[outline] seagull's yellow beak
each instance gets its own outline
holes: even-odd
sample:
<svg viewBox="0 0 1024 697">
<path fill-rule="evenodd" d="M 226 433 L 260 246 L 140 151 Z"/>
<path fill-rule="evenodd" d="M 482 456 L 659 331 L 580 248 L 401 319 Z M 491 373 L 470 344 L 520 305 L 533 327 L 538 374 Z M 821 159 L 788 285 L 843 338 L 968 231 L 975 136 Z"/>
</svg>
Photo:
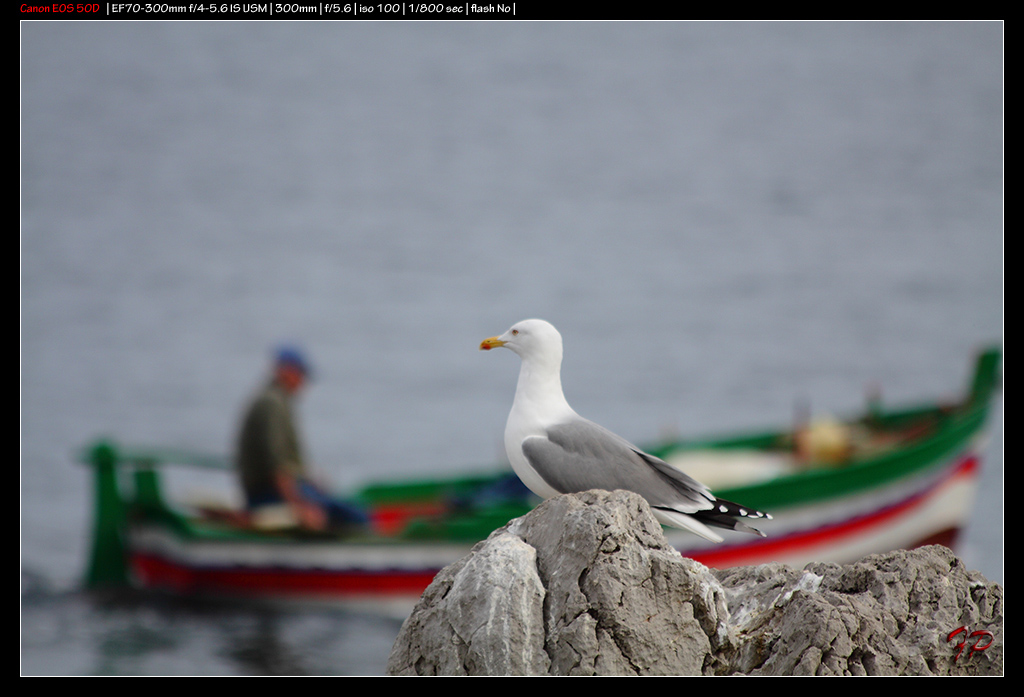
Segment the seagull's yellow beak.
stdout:
<svg viewBox="0 0 1024 697">
<path fill-rule="evenodd" d="M 496 336 L 488 338 L 481 342 L 480 346 L 480 350 L 491 350 L 491 349 L 503 346 L 506 342 Z"/>
</svg>

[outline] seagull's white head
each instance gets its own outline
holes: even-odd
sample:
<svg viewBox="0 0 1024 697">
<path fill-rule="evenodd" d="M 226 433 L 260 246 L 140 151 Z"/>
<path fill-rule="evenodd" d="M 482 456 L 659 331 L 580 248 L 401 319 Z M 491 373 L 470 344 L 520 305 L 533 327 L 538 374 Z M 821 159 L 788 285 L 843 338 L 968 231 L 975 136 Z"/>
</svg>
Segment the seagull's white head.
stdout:
<svg viewBox="0 0 1024 697">
<path fill-rule="evenodd" d="M 549 322 L 539 319 L 527 319 L 515 324 L 502 335 L 485 339 L 480 346 L 481 351 L 499 347 L 508 348 L 517 354 L 525 361 L 536 361 L 560 365 L 562 357 L 562 339 L 560 333 Z"/>
</svg>

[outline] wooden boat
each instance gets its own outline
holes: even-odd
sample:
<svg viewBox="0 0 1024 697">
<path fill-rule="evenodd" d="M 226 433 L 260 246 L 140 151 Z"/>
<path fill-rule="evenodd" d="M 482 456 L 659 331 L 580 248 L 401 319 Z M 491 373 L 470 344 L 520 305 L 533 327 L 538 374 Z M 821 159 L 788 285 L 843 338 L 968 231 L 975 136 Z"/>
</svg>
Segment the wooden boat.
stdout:
<svg viewBox="0 0 1024 697">
<path fill-rule="evenodd" d="M 241 599 L 323 601 L 406 607 L 417 598 L 440 569 L 464 556 L 472 545 L 514 517 L 527 513 L 537 502 L 506 470 L 443 480 L 372 483 L 350 498 L 368 512 L 371 524 L 355 531 L 316 535 L 293 528 L 267 529 L 236 511 L 186 510 L 163 501 L 160 477 L 163 468 L 176 463 L 205 467 L 227 467 L 225 459 L 165 449 L 124 448 L 102 441 L 88 448 L 82 458 L 95 469 L 96 495 L 93 546 L 86 582 L 90 588 L 133 586 L 189 596 Z M 979 355 L 970 387 L 961 402 L 889 409 L 872 402 L 863 416 L 843 421 L 812 421 L 784 431 L 705 440 L 663 443 L 649 450 L 708 484 L 719 496 L 770 512 L 774 519 L 764 525 L 767 538 L 731 534 L 723 544 L 713 545 L 685 532 L 665 529 L 670 541 L 682 554 L 717 568 L 777 561 L 800 567 L 808 561 L 850 562 L 870 553 L 937 543 L 951 545 L 969 516 L 977 484 L 990 404 L 999 381 L 1000 351 L 992 348 Z"/>
</svg>

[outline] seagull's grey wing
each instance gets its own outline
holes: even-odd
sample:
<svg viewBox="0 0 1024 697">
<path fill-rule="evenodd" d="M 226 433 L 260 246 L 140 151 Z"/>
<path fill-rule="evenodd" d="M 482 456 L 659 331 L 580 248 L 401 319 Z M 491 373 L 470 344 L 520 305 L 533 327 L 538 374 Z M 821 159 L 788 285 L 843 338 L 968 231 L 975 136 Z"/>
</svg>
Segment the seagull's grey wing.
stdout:
<svg viewBox="0 0 1024 697">
<path fill-rule="evenodd" d="M 653 506 L 670 508 L 689 513 L 710 509 L 715 499 L 706 487 L 677 469 L 658 459 L 637 449 L 626 440 L 590 421 L 580 418 L 549 427 L 545 436 L 532 436 L 525 439 L 521 447 L 531 466 L 551 487 L 562 493 L 571 493 L 593 489 L 626 489 L 640 494 Z"/>
</svg>

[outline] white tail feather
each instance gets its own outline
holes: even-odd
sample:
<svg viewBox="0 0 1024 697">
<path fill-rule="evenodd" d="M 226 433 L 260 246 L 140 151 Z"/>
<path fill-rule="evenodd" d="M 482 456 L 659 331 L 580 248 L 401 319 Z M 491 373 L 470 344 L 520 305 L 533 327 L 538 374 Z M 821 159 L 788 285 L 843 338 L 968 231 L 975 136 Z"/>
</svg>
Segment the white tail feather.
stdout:
<svg viewBox="0 0 1024 697">
<path fill-rule="evenodd" d="M 656 508 L 652 508 L 652 512 L 657 520 L 662 523 L 674 527 L 685 529 L 713 542 L 720 543 L 725 539 L 699 521 L 688 515 L 674 511 Z"/>
</svg>

